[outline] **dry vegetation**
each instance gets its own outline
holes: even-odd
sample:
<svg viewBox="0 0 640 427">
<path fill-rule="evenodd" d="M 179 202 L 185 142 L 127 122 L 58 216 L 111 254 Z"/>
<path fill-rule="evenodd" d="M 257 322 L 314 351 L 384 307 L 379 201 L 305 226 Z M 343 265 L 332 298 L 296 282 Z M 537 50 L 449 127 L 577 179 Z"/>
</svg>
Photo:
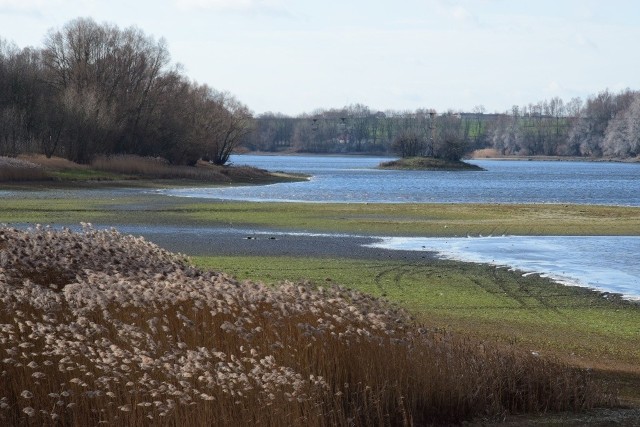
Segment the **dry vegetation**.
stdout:
<svg viewBox="0 0 640 427">
<path fill-rule="evenodd" d="M 279 174 L 274 174 L 265 170 L 249 167 L 234 167 L 214 165 L 200 160 L 195 166 L 172 165 L 164 159 L 151 157 L 143 157 L 131 155 L 105 156 L 99 156 L 89 165 L 82 165 L 57 157 L 48 158 L 42 155 L 26 155 L 16 158 L 0 157 L 0 182 L 55 181 L 106 181 L 125 180 L 129 182 L 136 180 L 185 180 L 210 183 L 264 183 L 296 178 Z"/>
<path fill-rule="evenodd" d="M 252 170 L 255 178 L 263 178 L 268 172 L 250 168 L 241 168 L 243 171 L 234 171 L 233 168 L 218 166 L 201 161 L 195 167 L 189 166 L 172 165 L 164 159 L 159 158 L 132 156 L 134 155 L 121 155 L 119 156 L 99 157 L 93 161 L 92 166 L 96 170 L 124 175 L 135 176 L 156 179 L 183 179 L 204 181 L 225 182 L 231 182 L 235 178 L 246 172 L 248 180 L 251 180 L 250 173 Z"/>
<path fill-rule="evenodd" d="M 0 182 L 7 182 L 43 180 L 47 179 L 47 175 L 43 169 L 38 164 L 22 159 L 4 157 L 0 157 Z"/>
<path fill-rule="evenodd" d="M 338 287 L 319 288 L 306 283 L 283 283 L 276 287 L 237 281 L 224 274 L 194 269 L 183 256 L 172 254 L 140 238 L 85 226 L 82 233 L 38 227 L 25 231 L 0 228 L 0 424 L 5 425 L 235 425 L 414 425 L 455 423 L 482 416 L 491 419 L 509 413 L 581 410 L 614 403 L 612 396 L 597 388 L 586 373 L 537 356 L 417 326 L 407 314 L 380 300 Z"/>
</svg>

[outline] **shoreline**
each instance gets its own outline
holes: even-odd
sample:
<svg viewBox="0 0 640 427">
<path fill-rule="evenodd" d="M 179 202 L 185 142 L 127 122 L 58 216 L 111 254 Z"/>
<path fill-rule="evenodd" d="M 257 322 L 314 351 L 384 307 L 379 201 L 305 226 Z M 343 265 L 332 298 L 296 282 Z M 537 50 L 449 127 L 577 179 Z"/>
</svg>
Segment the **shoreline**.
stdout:
<svg viewBox="0 0 640 427">
<path fill-rule="evenodd" d="M 600 268 L 590 275 L 588 267 L 583 268 L 578 276 L 561 270 L 577 272 L 571 259 L 565 260 L 562 268 L 551 269 L 531 264 L 534 258 L 530 259 L 525 255 L 507 260 L 504 253 L 490 256 L 482 252 L 473 252 L 474 245 L 483 244 L 472 239 L 479 239 L 485 241 L 487 237 L 477 237 L 435 238 L 450 241 L 455 248 L 463 245 L 471 248 L 459 253 L 452 249 L 444 250 L 435 246 L 415 246 L 412 241 L 424 241 L 433 239 L 407 236 L 403 237 L 338 233 L 305 232 L 293 229 L 288 230 L 237 226 L 200 226 L 140 224 L 124 224 L 118 225 L 97 223 L 92 226 L 98 230 L 114 228 L 123 234 L 140 236 L 164 249 L 192 257 L 279 257 L 341 259 L 379 261 L 400 261 L 410 263 L 433 264 L 443 260 L 464 264 L 476 264 L 509 269 L 525 277 L 534 275 L 564 286 L 582 288 L 608 298 L 618 298 L 640 306 L 640 290 L 630 288 L 626 291 L 617 288 L 616 282 L 598 283 L 605 271 Z M 526 236 L 502 236 L 516 239 L 511 245 L 522 246 L 521 240 L 540 240 L 540 237 Z M 552 239 L 598 238 L 597 236 L 544 236 L 543 240 Z M 64 227 L 80 232 L 81 227 L 77 225 L 51 225 L 55 230 Z M 9 226 L 21 229 L 32 228 L 32 224 L 13 224 Z M 629 275 L 621 270 L 612 269 L 608 275 Z M 408 242 L 408 246 L 396 242 Z M 544 258 L 538 261 L 544 265 Z M 624 238 L 630 236 L 610 236 Z"/>
<path fill-rule="evenodd" d="M 502 161 L 508 160 L 513 161 L 544 161 L 563 162 L 561 161 L 570 162 L 592 162 L 615 163 L 621 163 L 640 164 L 640 157 L 626 159 L 620 158 L 605 158 L 583 157 L 569 156 L 565 157 L 561 156 L 491 156 L 487 157 L 481 156 L 473 156 L 469 157 L 466 157 L 462 160 L 479 160 Z"/>
</svg>

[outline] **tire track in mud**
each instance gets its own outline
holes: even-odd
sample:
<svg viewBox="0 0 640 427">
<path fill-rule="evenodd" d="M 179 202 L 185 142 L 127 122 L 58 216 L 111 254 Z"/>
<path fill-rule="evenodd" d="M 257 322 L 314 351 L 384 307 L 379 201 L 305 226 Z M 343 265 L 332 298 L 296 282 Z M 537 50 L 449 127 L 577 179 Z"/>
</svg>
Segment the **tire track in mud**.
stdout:
<svg viewBox="0 0 640 427">
<path fill-rule="evenodd" d="M 505 308 L 536 310 L 543 309 L 562 315 L 559 305 L 549 303 L 549 298 L 561 297 L 565 295 L 538 295 L 527 289 L 531 286 L 516 279 L 511 285 L 506 279 L 500 277 L 500 272 L 495 268 L 490 276 L 484 280 L 476 277 L 467 276 L 472 283 L 483 291 L 489 294 L 501 296 L 505 299 L 515 301 L 519 307 L 514 307 L 510 305 L 500 306 L 495 305 L 489 306 L 465 306 L 466 309 Z M 390 290 L 384 282 L 390 276 L 393 288 L 401 291 L 407 289 L 407 285 L 403 283 L 405 278 L 409 276 L 423 276 L 425 283 L 434 275 L 442 277 L 447 271 L 432 266 L 415 264 L 403 264 L 383 269 L 376 274 L 374 278 L 375 285 L 382 295 L 386 296 Z M 423 278 L 417 278 L 418 282 Z M 535 300 L 533 304 L 531 299 Z"/>
</svg>

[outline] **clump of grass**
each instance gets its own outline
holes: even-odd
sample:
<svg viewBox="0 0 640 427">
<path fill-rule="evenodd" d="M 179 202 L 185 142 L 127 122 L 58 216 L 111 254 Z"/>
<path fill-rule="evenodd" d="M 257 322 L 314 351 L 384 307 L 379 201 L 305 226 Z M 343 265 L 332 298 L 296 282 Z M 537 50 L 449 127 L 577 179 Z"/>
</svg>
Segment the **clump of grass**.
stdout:
<svg viewBox="0 0 640 427">
<path fill-rule="evenodd" d="M 39 165 L 29 161 L 21 159 L 5 157 L 0 157 L 0 182 L 11 182 L 34 181 L 41 181 L 49 178 L 46 172 Z"/>
<path fill-rule="evenodd" d="M 594 386 L 587 373 L 532 354 L 469 339 L 416 324 L 408 314 L 379 299 L 336 286 L 321 289 L 308 283 L 285 282 L 274 288 L 248 281 L 239 282 L 227 275 L 193 268 L 185 257 L 168 252 L 140 238 L 122 235 L 114 230 L 98 231 L 86 225 L 82 233 L 38 227 L 28 231 L 0 228 L 0 425 L 43 424 L 96 425 L 103 422 L 119 425 L 245 425 L 253 422 L 268 425 L 409 425 L 456 423 L 476 417 L 494 417 L 509 413 L 581 410 L 612 403 L 612 398 Z"/>
</svg>

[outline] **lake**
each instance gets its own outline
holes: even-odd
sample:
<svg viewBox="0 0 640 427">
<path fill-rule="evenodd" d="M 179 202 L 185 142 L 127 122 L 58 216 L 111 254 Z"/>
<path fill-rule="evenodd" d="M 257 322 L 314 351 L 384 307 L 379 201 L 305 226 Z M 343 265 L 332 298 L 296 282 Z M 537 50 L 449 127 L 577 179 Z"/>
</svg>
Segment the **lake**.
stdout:
<svg viewBox="0 0 640 427">
<path fill-rule="evenodd" d="M 234 165 L 250 165 L 274 171 L 297 172 L 312 175 L 308 182 L 286 183 L 255 187 L 197 188 L 161 190 L 164 195 L 234 200 L 359 203 L 563 203 L 640 206 L 640 164 L 606 162 L 475 160 L 469 162 L 483 167 L 487 171 L 444 172 L 394 171 L 376 169 L 377 164 L 390 159 L 377 157 L 317 156 L 265 156 L 245 155 L 231 157 Z M 393 250 L 435 251 L 444 258 L 509 266 L 527 272 L 541 273 L 561 282 L 575 284 L 621 294 L 630 299 L 640 299 L 640 267 L 637 260 L 640 249 L 640 237 L 601 236 L 597 237 L 554 236 L 541 237 L 519 236 L 464 238 L 410 238 L 382 237 L 371 246 Z"/>
<path fill-rule="evenodd" d="M 249 165 L 273 171 L 296 172 L 304 173 L 312 176 L 309 182 L 282 183 L 264 186 L 251 186 L 216 188 L 179 189 L 161 190 L 162 193 L 175 196 L 254 201 L 327 202 L 350 203 L 568 203 L 610 205 L 640 206 L 640 164 L 597 162 L 474 160 L 469 162 L 483 167 L 487 171 L 437 172 L 380 170 L 374 167 L 390 158 L 341 156 L 267 156 L 244 155 L 230 157 L 234 165 Z"/>
</svg>

